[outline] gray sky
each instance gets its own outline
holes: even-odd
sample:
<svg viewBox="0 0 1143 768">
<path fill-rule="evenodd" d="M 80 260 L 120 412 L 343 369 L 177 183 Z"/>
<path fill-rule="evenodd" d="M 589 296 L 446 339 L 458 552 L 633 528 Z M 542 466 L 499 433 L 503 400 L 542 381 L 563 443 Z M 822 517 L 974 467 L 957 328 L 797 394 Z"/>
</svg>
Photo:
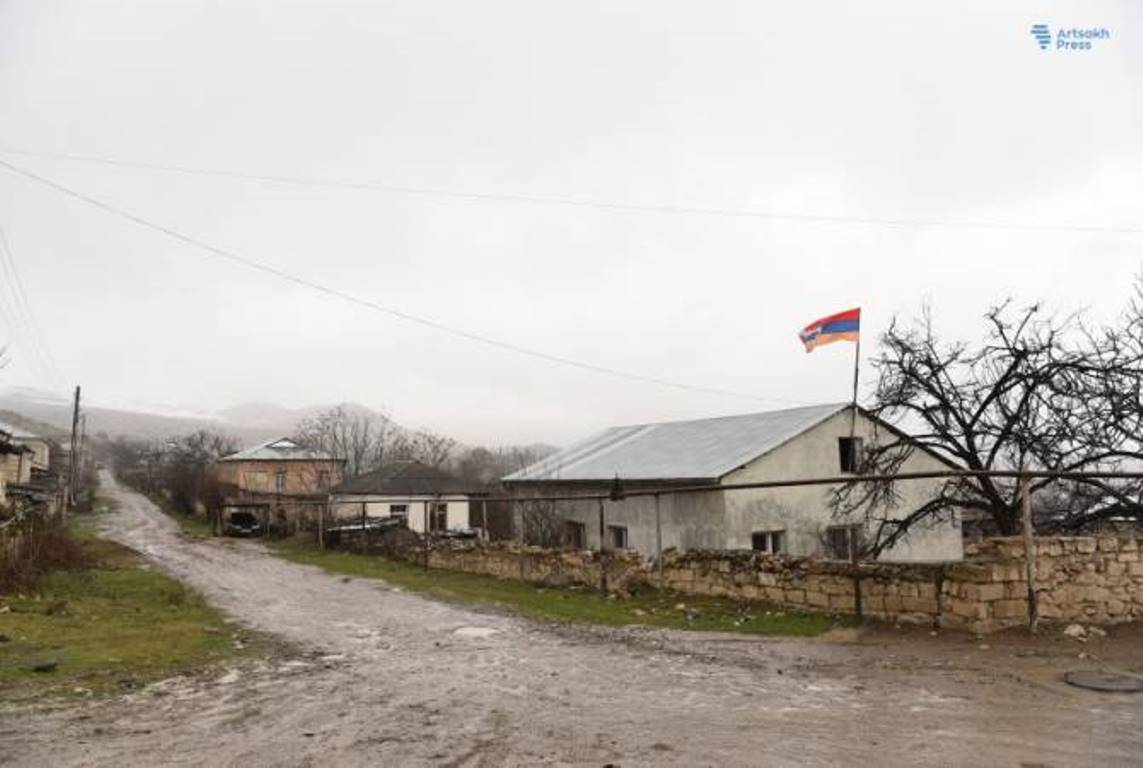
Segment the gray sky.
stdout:
<svg viewBox="0 0 1143 768">
<path fill-rule="evenodd" d="M 957 4 L 881 3 L 574 2 L 133 3 L 0 0 L 0 147 L 191 167 L 490 194 L 837 217 L 1143 228 L 1143 3 L 979 3 L 971 14 Z M 794 334 L 814 318 L 860 304 L 867 349 L 894 313 L 912 313 L 927 299 L 947 336 L 975 337 L 987 303 L 1008 295 L 1111 314 L 1123 305 L 1141 265 L 1143 233 L 882 225 L 622 210 L 266 183 L 107 166 L 1 152 L 0 158 L 195 238 L 374 302 L 518 345 L 644 375 L 773 398 L 765 402 L 677 390 L 604 376 L 494 349 L 363 309 L 204 253 L 0 169 L 0 218 L 58 378 L 31 364 L 25 333 L 0 317 L 0 333 L 15 345 L 0 383 L 64 391 L 79 381 L 93 400 L 211 410 L 254 399 L 294 406 L 349 400 L 388 410 L 400 421 L 481 442 L 569 441 L 607 424 L 724 414 L 849 398 L 852 346 L 836 345 L 805 355 Z M 1112 38 L 1084 52 L 1040 51 L 1028 31 L 1034 22 L 1109 29 Z"/>
</svg>

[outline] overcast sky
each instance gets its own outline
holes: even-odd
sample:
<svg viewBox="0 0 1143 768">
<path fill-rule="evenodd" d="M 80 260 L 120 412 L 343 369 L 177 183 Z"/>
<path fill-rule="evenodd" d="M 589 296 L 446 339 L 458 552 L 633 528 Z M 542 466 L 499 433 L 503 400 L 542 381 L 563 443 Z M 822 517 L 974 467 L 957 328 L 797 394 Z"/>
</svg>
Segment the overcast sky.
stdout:
<svg viewBox="0 0 1143 768">
<path fill-rule="evenodd" d="M 795 332 L 819 316 L 861 305 L 867 350 L 895 313 L 913 314 L 926 299 L 948 337 L 978 337 L 986 305 L 1007 296 L 1112 314 L 1124 304 L 1143 259 L 1143 3 L 978 3 L 974 13 L 954 3 L 504 2 L 233 3 L 0 1 L 0 159 L 198 240 L 375 303 L 502 341 L 635 374 L 756 395 L 764 401 L 672 389 L 540 361 L 387 316 L 219 258 L 0 169 L 0 220 L 57 376 L 39 364 L 6 290 L 0 332 L 13 346 L 0 386 L 27 385 L 62 392 L 81 382 L 92 401 L 212 410 L 254 399 L 292 406 L 351 401 L 389 410 L 397 420 L 478 442 L 568 441 L 610 424 L 716 415 L 849 398 L 853 349 L 845 343 L 804 354 Z M 283 184 L 163 172 L 17 154 L 11 150 L 98 156 L 123 161 L 490 195 L 484 198 Z M 1028 32 L 1034 22 L 1110 30 L 1089 52 L 1041 51 Z M 820 217 L 1132 228 L 1137 232 L 867 224 Z M 496 199 L 498 195 L 648 206 L 639 211 Z M 655 206 L 792 214 L 792 219 L 655 211 Z"/>
</svg>

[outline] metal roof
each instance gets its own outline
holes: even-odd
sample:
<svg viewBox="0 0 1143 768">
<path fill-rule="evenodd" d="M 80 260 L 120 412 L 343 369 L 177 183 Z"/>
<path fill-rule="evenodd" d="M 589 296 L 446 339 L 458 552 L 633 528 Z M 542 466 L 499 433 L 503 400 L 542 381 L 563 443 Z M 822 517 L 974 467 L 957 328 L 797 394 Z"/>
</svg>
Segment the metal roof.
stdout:
<svg viewBox="0 0 1143 768">
<path fill-rule="evenodd" d="M 503 478 L 504 482 L 555 481 L 609 481 L 617 476 L 624 480 L 715 480 L 770 451 L 848 407 L 849 403 L 833 403 L 783 410 L 695 420 L 645 424 L 609 428 L 581 442 Z"/>
<path fill-rule="evenodd" d="M 342 461 L 323 451 L 313 450 L 302 446 L 288 438 L 276 438 L 221 458 L 220 461 Z"/>
<path fill-rule="evenodd" d="M 481 491 L 476 485 L 462 480 L 440 469 L 415 461 L 397 461 L 378 469 L 346 480 L 331 490 L 332 494 L 420 495 L 445 494 L 475 494 Z"/>
</svg>

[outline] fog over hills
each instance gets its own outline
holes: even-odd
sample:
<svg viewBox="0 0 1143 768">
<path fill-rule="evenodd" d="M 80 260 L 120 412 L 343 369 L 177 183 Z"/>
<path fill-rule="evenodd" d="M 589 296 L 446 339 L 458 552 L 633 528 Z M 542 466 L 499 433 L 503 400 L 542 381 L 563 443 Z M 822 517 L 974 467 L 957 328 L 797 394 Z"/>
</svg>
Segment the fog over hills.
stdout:
<svg viewBox="0 0 1143 768">
<path fill-rule="evenodd" d="M 148 403 L 111 404 L 83 399 L 81 403 L 89 435 L 112 438 L 123 437 L 149 440 L 161 440 L 203 429 L 232 436 L 243 446 L 279 437 L 292 435 L 301 421 L 338 406 L 333 404 L 290 408 L 267 402 L 246 402 L 212 413 Z M 30 429 L 35 421 L 57 431 L 52 437 L 69 434 L 71 425 L 72 402 L 56 394 L 25 387 L 10 387 L 0 391 L 1 419 L 16 423 L 22 419 Z M 340 403 L 340 407 L 352 415 L 390 417 L 358 403 Z M 520 447 L 549 451 L 552 447 L 544 444 Z M 392 419 L 392 427 L 399 431 L 412 431 Z M 466 446 L 458 444 L 456 449 L 463 450 Z"/>
</svg>

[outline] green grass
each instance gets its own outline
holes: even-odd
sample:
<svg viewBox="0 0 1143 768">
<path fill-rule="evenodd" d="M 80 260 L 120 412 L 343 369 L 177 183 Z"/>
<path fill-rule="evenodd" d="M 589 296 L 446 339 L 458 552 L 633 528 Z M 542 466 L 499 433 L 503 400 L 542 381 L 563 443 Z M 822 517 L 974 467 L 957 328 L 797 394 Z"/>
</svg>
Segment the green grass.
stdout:
<svg viewBox="0 0 1143 768">
<path fill-rule="evenodd" d="M 93 501 L 92 512 L 98 514 L 112 512 L 116 511 L 119 506 L 119 501 L 114 498 L 97 494 Z"/>
<path fill-rule="evenodd" d="M 211 523 L 199 517 L 184 514 L 172 508 L 168 500 L 160 496 L 147 495 L 149 499 L 165 514 L 177 522 L 183 535 L 192 539 L 206 539 L 215 537 Z"/>
<path fill-rule="evenodd" d="M 0 631 L 7 639 L 0 643 L 0 698 L 11 700 L 29 699 L 46 695 L 90 695 L 126 690 L 223 660 L 237 652 L 229 626 L 196 593 L 176 581 L 146 567 L 134 552 L 80 529 L 76 536 L 98 565 L 83 570 L 54 572 L 41 580 L 35 593 L 0 595 Z M 52 672 L 35 672 L 29 667 L 43 661 L 57 661 L 57 667 Z"/>
<path fill-rule="evenodd" d="M 382 557 L 328 550 L 323 553 L 312 544 L 292 541 L 271 545 L 279 555 L 294 562 L 316 565 L 332 573 L 384 580 L 390 584 L 446 601 L 492 607 L 530 618 L 558 622 L 616 626 L 639 625 L 694 630 L 735 632 L 759 635 L 814 636 L 836 627 L 855 625 L 855 619 L 808 613 L 715 597 L 686 595 L 647 589 L 628 597 L 604 596 L 596 590 L 544 587 L 488 576 L 436 569 L 425 570 L 419 566 Z"/>
</svg>

